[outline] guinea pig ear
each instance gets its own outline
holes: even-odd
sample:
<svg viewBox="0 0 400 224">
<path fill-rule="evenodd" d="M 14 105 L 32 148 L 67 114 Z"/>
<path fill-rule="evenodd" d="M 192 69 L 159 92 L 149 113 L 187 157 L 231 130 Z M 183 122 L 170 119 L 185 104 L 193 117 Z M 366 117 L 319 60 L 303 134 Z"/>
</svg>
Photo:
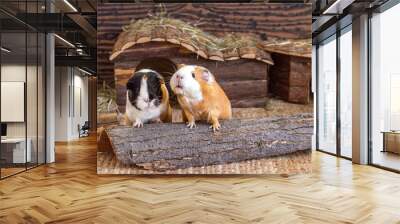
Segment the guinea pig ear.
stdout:
<svg viewBox="0 0 400 224">
<path fill-rule="evenodd" d="M 210 71 L 206 69 L 202 69 L 201 74 L 201 78 L 205 81 L 209 83 L 213 81 L 213 77 Z"/>
<path fill-rule="evenodd" d="M 187 65 L 183 64 L 178 64 L 177 66 L 177 70 Z"/>
<path fill-rule="evenodd" d="M 127 84 L 126 82 L 126 88 L 129 89 L 133 89 L 134 86 L 132 81 L 131 80 L 128 80 Z"/>
<path fill-rule="evenodd" d="M 162 76 L 159 74 L 157 74 L 157 77 L 160 83 L 161 84 L 165 84 L 165 82 L 163 76 Z"/>
</svg>

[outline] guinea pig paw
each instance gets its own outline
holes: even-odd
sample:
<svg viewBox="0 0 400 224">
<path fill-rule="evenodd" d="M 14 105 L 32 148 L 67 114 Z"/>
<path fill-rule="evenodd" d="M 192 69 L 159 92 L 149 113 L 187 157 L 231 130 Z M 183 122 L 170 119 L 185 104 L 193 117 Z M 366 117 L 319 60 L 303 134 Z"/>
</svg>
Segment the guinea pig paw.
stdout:
<svg viewBox="0 0 400 224">
<path fill-rule="evenodd" d="M 188 122 L 187 124 L 187 128 L 188 127 L 191 129 L 196 127 L 196 126 L 195 122 Z"/>
<path fill-rule="evenodd" d="M 142 121 L 138 120 L 136 120 L 133 126 L 136 128 L 144 127 L 143 126 L 143 125 Z"/>
<path fill-rule="evenodd" d="M 213 129 L 213 132 L 219 131 L 221 127 L 221 125 L 219 124 L 212 124 L 210 127 L 210 129 Z"/>
</svg>

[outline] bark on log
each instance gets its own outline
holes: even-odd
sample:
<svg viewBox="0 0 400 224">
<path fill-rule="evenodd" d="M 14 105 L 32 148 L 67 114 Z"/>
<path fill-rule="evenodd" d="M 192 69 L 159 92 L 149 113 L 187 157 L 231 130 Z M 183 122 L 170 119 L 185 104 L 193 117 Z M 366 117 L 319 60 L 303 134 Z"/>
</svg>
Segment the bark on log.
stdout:
<svg viewBox="0 0 400 224">
<path fill-rule="evenodd" d="M 294 116 L 253 119 L 238 119 L 227 121 L 222 121 L 222 128 L 220 132 L 212 133 L 207 124 L 199 123 L 195 129 L 189 129 L 183 124 L 174 123 L 164 124 L 145 124 L 144 128 L 135 129 L 127 126 L 120 126 L 105 130 L 111 142 L 116 158 L 124 164 L 135 165 L 142 168 L 159 171 L 172 170 L 182 168 L 195 167 L 236 162 L 282 155 L 300 151 L 311 150 L 311 137 L 313 130 L 313 121 L 312 114 L 303 114 Z"/>
</svg>

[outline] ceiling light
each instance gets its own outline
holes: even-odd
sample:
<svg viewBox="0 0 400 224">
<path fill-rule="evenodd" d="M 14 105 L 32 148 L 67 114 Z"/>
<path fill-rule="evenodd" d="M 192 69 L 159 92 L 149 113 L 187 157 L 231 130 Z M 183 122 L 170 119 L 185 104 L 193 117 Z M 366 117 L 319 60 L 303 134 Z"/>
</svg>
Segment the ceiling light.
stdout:
<svg viewBox="0 0 400 224">
<path fill-rule="evenodd" d="M 346 8 L 354 2 L 356 0 L 337 0 L 327 8 L 322 14 L 326 15 L 333 14 L 342 14 L 344 9 Z"/>
<path fill-rule="evenodd" d="M 66 44 L 73 48 L 75 48 L 75 45 L 65 39 L 60 36 L 56 34 L 53 35 L 58 38 L 58 39 L 62 41 Z"/>
<path fill-rule="evenodd" d="M 67 4 L 74 12 L 78 12 L 78 10 L 67 0 L 63 0 L 65 4 Z"/>
<path fill-rule="evenodd" d="M 93 75 L 87 71 L 82 69 L 78 67 L 78 71 L 79 70 L 84 73 L 90 76 Z"/>
<path fill-rule="evenodd" d="M 12 51 L 4 47 L 1 47 L 1 49 L 0 47 L 1 51 L 3 51 L 7 53 L 10 53 Z"/>
</svg>

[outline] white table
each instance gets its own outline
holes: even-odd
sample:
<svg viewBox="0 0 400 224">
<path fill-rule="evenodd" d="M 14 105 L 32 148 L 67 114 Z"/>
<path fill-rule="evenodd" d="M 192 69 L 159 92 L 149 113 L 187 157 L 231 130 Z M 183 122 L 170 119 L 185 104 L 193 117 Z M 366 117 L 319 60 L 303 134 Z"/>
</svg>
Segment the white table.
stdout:
<svg viewBox="0 0 400 224">
<path fill-rule="evenodd" d="M 20 163 L 31 162 L 31 148 L 32 142 L 30 138 L 27 138 L 25 143 L 25 138 L 4 138 L 6 139 L 1 139 L 2 150 L 3 152 L 3 147 L 13 147 L 12 150 L 12 163 Z M 25 146 L 26 142 L 28 143 L 25 152 Z"/>
</svg>

